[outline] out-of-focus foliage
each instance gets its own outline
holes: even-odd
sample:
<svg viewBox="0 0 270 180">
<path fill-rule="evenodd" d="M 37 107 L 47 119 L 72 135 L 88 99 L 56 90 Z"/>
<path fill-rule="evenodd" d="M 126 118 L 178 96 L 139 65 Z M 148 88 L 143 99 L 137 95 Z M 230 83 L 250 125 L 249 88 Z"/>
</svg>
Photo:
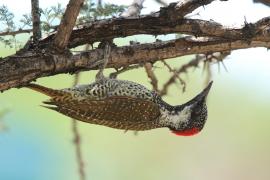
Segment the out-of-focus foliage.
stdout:
<svg viewBox="0 0 270 180">
<path fill-rule="evenodd" d="M 96 19 L 109 18 L 107 17 L 117 16 L 124 11 L 127 7 L 123 5 L 118 5 L 106 3 L 104 5 L 100 4 L 95 4 L 89 0 L 85 2 L 84 5 L 81 10 L 80 13 L 78 20 L 78 23 L 84 23 L 89 22 Z"/>
<path fill-rule="evenodd" d="M 6 27 L 4 29 L 4 31 L 11 31 L 15 30 L 15 27 L 13 19 L 14 19 L 14 15 L 13 13 L 9 11 L 7 7 L 3 5 L 3 6 L 0 7 L 0 18 L 1 24 L 5 25 L 2 27 Z"/>
<path fill-rule="evenodd" d="M 3 26 L 3 29 L 0 29 L 0 31 L 5 31 L 9 32 L 10 31 L 14 31 L 16 28 L 13 19 L 14 19 L 14 15 L 13 13 L 9 11 L 7 7 L 3 5 L 4 6 L 0 6 L 0 23 L 2 28 Z M 5 44 L 5 46 L 13 47 L 12 44 L 14 43 L 14 39 L 9 37 L 10 38 L 6 38 L 0 37 L 0 42 L 4 44 Z"/>
<path fill-rule="evenodd" d="M 104 4 L 97 4 L 90 1 L 92 0 L 87 0 L 81 10 L 79 16 L 77 23 L 80 24 L 90 22 L 97 19 L 109 18 L 110 17 L 117 16 L 126 9 L 126 6 L 106 3 Z M 0 23 L 1 25 L 0 32 L 6 32 L 19 31 L 27 28 L 32 29 L 32 18 L 30 13 L 26 14 L 25 13 L 18 23 L 14 21 L 14 17 L 15 17 L 13 13 L 9 11 L 7 7 L 3 5 L 0 8 Z M 59 2 L 56 6 L 53 6 L 42 9 L 40 9 L 41 19 L 41 30 L 45 33 L 49 33 L 54 31 L 59 23 L 64 13 L 65 9 Z M 15 35 L 12 37 L 8 36 L 2 37 L 0 35 L 0 42 L 11 48 L 13 47 L 22 46 L 22 43 L 16 40 Z"/>
</svg>

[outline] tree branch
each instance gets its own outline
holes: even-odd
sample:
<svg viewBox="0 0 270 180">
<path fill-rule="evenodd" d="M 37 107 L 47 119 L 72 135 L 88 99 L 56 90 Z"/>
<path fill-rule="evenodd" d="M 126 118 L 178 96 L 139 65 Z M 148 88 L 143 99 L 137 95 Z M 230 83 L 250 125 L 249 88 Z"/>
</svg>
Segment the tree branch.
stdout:
<svg viewBox="0 0 270 180">
<path fill-rule="evenodd" d="M 154 90 L 158 92 L 158 81 L 154 73 L 152 68 L 152 64 L 150 63 L 145 63 L 144 67 L 148 77 L 151 81 L 150 81 L 152 85 L 153 89 Z"/>
<path fill-rule="evenodd" d="M 112 50 L 107 67 L 110 68 L 119 68 L 137 64 L 152 63 L 160 60 L 192 54 L 208 54 L 214 52 L 220 52 L 238 49 L 256 47 L 270 47 L 270 17 L 264 18 L 255 23 L 245 23 L 244 28 L 226 28 L 219 24 L 211 21 L 196 20 L 188 19 L 177 19 L 169 21 L 163 17 L 167 17 L 165 12 L 166 8 L 162 8 L 160 12 L 140 18 L 119 18 L 94 22 L 87 27 L 81 28 L 73 31 L 69 40 L 69 46 L 73 47 L 87 43 L 119 37 L 137 34 L 166 34 L 176 32 L 195 35 L 196 37 L 200 37 L 204 36 L 206 38 L 194 38 L 186 37 L 169 41 L 151 43 L 112 48 Z M 31 48 L 25 49 L 12 56 L 7 57 L 0 61 L 0 90 L 3 91 L 13 87 L 20 87 L 38 78 L 63 73 L 72 73 L 86 70 L 97 69 L 102 61 L 103 57 L 103 49 L 96 49 L 75 55 L 64 53 L 52 52 L 49 48 L 53 42 L 55 35 L 53 35 L 38 42 L 38 48 Z M 172 6 L 175 8 L 176 5 L 167 6 L 167 11 L 172 10 Z"/>
<path fill-rule="evenodd" d="M 29 33 L 33 32 L 33 31 L 32 27 L 31 29 L 20 29 L 22 28 L 19 29 L 15 31 L 10 31 L 0 32 L 0 36 L 5 36 L 9 35 L 14 36 L 20 34 Z M 57 30 L 55 29 L 59 26 L 50 26 L 50 30 L 51 29 Z"/>
<path fill-rule="evenodd" d="M 171 15 L 172 16 L 176 16 L 178 18 L 182 18 L 186 15 L 192 12 L 199 7 L 204 6 L 208 4 L 209 4 L 215 0 L 213 0 L 185 0 L 178 2 L 175 7 L 174 9 L 175 11 L 176 12 L 170 11 L 175 14 Z"/>
<path fill-rule="evenodd" d="M 266 6 L 270 6 L 270 0 L 253 0 L 254 3 L 262 3 L 266 5 Z"/>
<path fill-rule="evenodd" d="M 73 28 L 76 22 L 77 17 L 79 13 L 81 7 L 82 7 L 84 0 L 70 0 L 67 6 L 67 7 L 57 31 L 56 35 L 55 33 L 54 45 L 56 49 L 60 51 L 64 50 L 67 45 Z"/>
<path fill-rule="evenodd" d="M 248 34 L 250 36 L 256 34 L 253 30 L 254 28 L 258 31 L 264 29 L 262 21 L 269 25 L 270 23 L 270 17 L 264 18 L 251 26 L 247 24 L 242 28 L 231 28 L 225 27 L 220 24 L 213 21 L 209 21 L 194 19 L 181 19 L 183 20 L 176 19 L 171 21 L 158 17 L 154 17 L 151 15 L 139 18 L 125 19 L 118 18 L 109 20 L 97 21 L 76 30 L 72 32 L 68 46 L 69 48 L 73 48 L 87 43 L 91 44 L 95 42 L 101 41 L 104 39 L 110 39 L 118 37 L 123 37 L 140 34 L 146 34 L 157 35 L 175 33 L 179 33 L 184 34 L 193 35 L 197 37 L 218 37 L 226 39 L 242 39 Z M 55 35 L 53 34 L 42 40 L 40 43 L 45 45 L 51 42 Z"/>
<path fill-rule="evenodd" d="M 140 64 L 148 62 L 155 62 L 160 60 L 193 54 L 204 54 L 214 52 L 220 52 L 253 47 L 265 47 L 270 48 L 270 32 L 266 34 L 264 39 L 262 35 L 258 35 L 251 39 L 233 40 L 228 40 L 217 38 L 207 38 L 193 39 L 188 37 L 162 42 L 149 43 L 130 46 L 117 47 L 112 49 L 110 58 L 108 63 L 107 68 L 119 68 L 134 64 Z M 52 54 L 44 52 L 43 54 L 28 51 L 23 54 L 11 56 L 4 58 L 0 62 L 0 90 L 3 91 L 13 87 L 19 87 L 24 85 L 29 82 L 41 77 L 64 73 L 72 73 L 87 70 L 97 69 L 102 62 L 103 54 L 103 49 L 97 49 L 74 55 L 56 54 Z"/>
<path fill-rule="evenodd" d="M 33 32 L 33 38 L 34 42 L 36 42 L 40 39 L 42 35 L 41 34 L 41 28 L 40 15 L 39 4 L 39 0 L 31 0 L 31 2 L 32 12 L 31 10 L 32 16 Z"/>
<path fill-rule="evenodd" d="M 86 178 L 85 172 L 84 169 L 84 163 L 82 154 L 81 145 L 81 139 L 80 134 L 78 128 L 78 121 L 76 119 L 72 119 L 72 124 L 73 140 L 75 147 L 76 155 L 77 165 L 78 163 L 79 174 L 80 180 L 85 180 Z M 79 78 L 79 74 L 76 74 L 73 86 L 76 86 L 78 84 Z"/>
<path fill-rule="evenodd" d="M 190 13 L 195 9 L 200 6 L 208 4 L 214 0 L 199 1 L 201 0 L 188 0 L 193 3 L 188 3 L 183 6 L 177 6 L 177 3 L 172 3 L 167 7 L 162 7 L 160 11 L 150 15 L 146 15 L 138 17 L 122 18 L 124 17 L 102 20 L 96 21 L 88 24 L 84 24 L 80 26 L 72 32 L 68 45 L 69 48 L 73 48 L 87 43 L 91 44 L 95 42 L 101 41 L 105 39 L 112 39 L 118 37 L 123 37 L 140 34 L 146 34 L 157 35 L 173 33 L 182 33 L 193 34 L 195 33 L 200 34 L 200 25 L 204 27 L 203 33 L 208 34 L 208 30 L 204 23 L 201 23 L 205 21 L 198 22 L 190 20 L 183 19 L 182 15 L 186 15 L 190 9 Z M 40 42 L 41 46 L 46 45 L 51 42 L 54 38 L 55 34 L 52 34 Z M 214 25 L 222 27 L 222 25 L 215 23 Z M 212 23 L 211 22 L 211 27 L 214 28 Z M 195 3 L 194 2 L 200 3 L 199 5 Z M 178 12 L 182 10 L 184 12 Z"/>
<path fill-rule="evenodd" d="M 168 6 L 167 2 L 164 0 L 155 0 L 156 2 L 163 6 Z"/>
<path fill-rule="evenodd" d="M 214 36 L 228 38 L 238 38 L 242 33 L 241 29 L 224 28 L 221 24 L 211 21 L 198 20 L 188 19 L 183 19 L 183 17 L 173 15 L 179 13 L 178 11 L 183 9 L 184 12 L 181 14 L 187 14 L 187 9 L 193 10 L 200 6 L 210 3 L 210 1 L 199 1 L 199 4 L 189 3 L 188 2 L 189 6 L 179 6 L 176 12 L 176 7 L 177 3 L 173 3 L 157 12 L 150 15 L 146 15 L 138 17 L 126 18 L 117 18 L 101 20 L 86 24 L 82 24 L 77 27 L 77 29 L 73 30 L 70 37 L 68 45 L 69 48 L 72 48 L 89 43 L 90 44 L 97 42 L 103 41 L 105 39 L 111 39 L 119 37 L 124 37 L 134 35 L 143 34 L 160 35 L 174 33 L 180 33 L 198 36 Z M 39 42 L 40 47 L 47 47 L 47 45 L 52 43 L 55 38 L 55 33 L 54 33 Z M 3 32 L 3 35 L 12 34 L 12 31 L 7 33 Z M 14 34 L 19 33 L 19 31 L 13 33 Z"/>
</svg>

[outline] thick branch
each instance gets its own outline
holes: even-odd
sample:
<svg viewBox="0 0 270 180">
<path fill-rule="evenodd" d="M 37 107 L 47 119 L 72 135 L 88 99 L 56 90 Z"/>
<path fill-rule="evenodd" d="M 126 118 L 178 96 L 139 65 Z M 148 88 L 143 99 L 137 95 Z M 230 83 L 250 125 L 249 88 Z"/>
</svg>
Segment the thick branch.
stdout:
<svg viewBox="0 0 270 180">
<path fill-rule="evenodd" d="M 40 15 L 39 4 L 39 0 L 31 0 L 31 4 L 32 10 L 31 9 L 32 16 L 33 32 L 33 38 L 34 42 L 37 42 L 41 37 L 41 28 Z"/>
<path fill-rule="evenodd" d="M 196 39 L 184 38 L 163 42 L 158 42 L 113 48 L 109 60 L 107 67 L 110 68 L 119 68 L 134 64 L 140 64 L 148 62 L 155 62 L 159 60 L 194 54 L 203 54 L 213 52 L 218 52 L 255 47 L 270 47 L 270 33 L 263 38 L 262 35 L 248 40 L 245 39 L 241 40 L 228 40 L 213 38 L 215 39 L 207 39 L 205 38 L 201 40 Z M 64 73 L 71 73 L 84 70 L 97 69 L 102 62 L 103 56 L 103 49 L 96 49 L 76 55 L 72 55 L 58 54 L 54 55 L 49 53 L 39 54 L 35 52 L 26 52 L 18 56 L 10 56 L 0 61 L 0 90 L 3 91 L 13 87 L 17 87 L 22 86 L 29 82 L 41 77 Z M 260 41 L 256 40 L 258 39 L 263 39 Z"/>
<path fill-rule="evenodd" d="M 188 37 L 170 41 L 121 47 L 113 48 L 111 54 L 107 67 L 118 68 L 136 64 L 143 64 L 147 62 L 154 62 L 159 60 L 181 56 L 191 54 L 202 54 L 214 52 L 219 52 L 237 49 L 255 47 L 270 47 L 270 17 L 265 18 L 253 24 L 247 24 L 242 28 L 235 29 L 233 28 L 226 28 L 215 22 L 199 20 L 183 19 L 178 17 L 167 20 L 170 11 L 175 11 L 175 4 L 162 9 L 159 13 L 155 13 L 141 18 L 119 18 L 94 22 L 88 26 L 73 31 L 70 39 L 69 47 L 75 47 L 90 42 L 100 41 L 106 39 L 112 39 L 116 37 L 123 37 L 136 34 L 166 34 L 176 32 L 195 35 L 201 37 L 203 36 L 211 38 L 195 39 L 188 38 Z M 71 73 L 84 70 L 97 69 L 104 56 L 103 50 L 97 49 L 77 55 L 65 54 L 66 53 L 59 54 L 51 52 L 48 48 L 53 42 L 54 38 L 57 39 L 57 35 L 53 35 L 39 42 L 40 51 L 32 51 L 31 48 L 25 49 L 14 56 L 7 57 L 0 61 L 0 90 L 5 90 L 14 87 L 19 87 L 37 78 L 47 76 L 63 73 Z M 187 7 L 194 7 L 184 5 L 180 8 Z M 205 1 L 206 4 L 211 1 Z M 62 34 L 60 29 L 58 33 Z"/>
<path fill-rule="evenodd" d="M 70 48 L 74 48 L 74 47 L 89 43 L 92 43 L 106 39 L 112 39 L 118 37 L 124 37 L 139 34 L 147 34 L 156 35 L 174 33 L 181 33 L 186 32 L 187 34 L 194 34 L 194 30 L 199 36 L 200 32 L 200 25 L 204 26 L 203 22 L 190 21 L 183 19 L 183 16 L 191 12 L 195 9 L 201 6 L 208 4 L 214 0 L 188 0 L 185 4 L 177 6 L 177 3 L 172 3 L 167 7 L 161 8 L 160 11 L 152 14 L 138 17 L 124 18 L 123 17 L 96 21 L 92 23 L 82 25 L 77 29 L 72 32 L 68 46 Z M 51 42 L 55 35 L 53 34 L 43 40 L 40 44 L 47 44 Z M 220 24 L 215 23 L 215 26 L 219 25 L 222 27 Z M 204 32 L 208 32 L 207 28 Z M 192 30 L 192 32 L 188 33 L 188 32 Z"/>
<path fill-rule="evenodd" d="M 214 36 L 228 38 L 241 39 L 242 34 L 242 30 L 238 29 L 226 28 L 219 24 L 212 21 L 195 20 L 189 19 L 183 19 L 182 15 L 184 15 L 200 6 L 205 5 L 211 2 L 210 0 L 204 1 L 199 1 L 199 4 L 193 3 L 199 0 L 190 0 L 181 5 L 174 3 L 170 4 L 169 6 L 161 9 L 160 11 L 153 14 L 144 16 L 128 18 L 116 18 L 96 21 L 88 24 L 84 24 L 79 26 L 77 30 L 73 30 L 69 40 L 68 47 L 71 48 L 89 43 L 89 44 L 102 41 L 105 39 L 111 39 L 119 37 L 123 37 L 140 34 L 162 35 L 164 34 L 177 33 L 188 34 L 198 36 Z M 55 34 L 52 34 L 39 42 L 40 47 L 47 47 L 47 45 L 52 43 L 55 38 Z M 174 14 L 178 14 L 183 14 L 180 16 Z M 7 34 L 3 32 L 3 36 Z M 60 39 L 64 41 L 64 38 Z M 181 10 L 184 12 L 179 12 Z M 8 34 L 11 34 L 9 31 Z M 62 34 L 65 36 L 65 33 Z M 20 32 L 16 32 L 15 34 Z"/>
<path fill-rule="evenodd" d="M 253 29 L 259 30 L 263 28 L 262 23 L 263 22 L 270 24 L 270 17 L 264 18 L 256 23 L 251 25 L 247 24 L 242 28 L 231 28 L 225 27 L 220 24 L 213 21 L 209 21 L 194 19 L 177 19 L 169 21 L 160 17 L 154 17 L 149 15 L 139 18 L 123 19 L 119 18 L 107 20 L 98 21 L 94 22 L 88 26 L 83 27 L 73 31 L 70 38 L 69 47 L 71 48 L 88 43 L 92 43 L 106 39 L 112 39 L 118 37 L 123 37 L 140 34 L 146 34 L 157 35 L 175 33 L 179 33 L 193 35 L 200 37 L 208 36 L 209 37 L 218 37 L 226 39 L 232 39 L 236 40 L 245 38 L 248 33 L 250 37 L 258 32 L 254 32 Z M 54 35 L 51 35 L 40 42 L 40 44 L 46 44 L 50 43 Z"/>
<path fill-rule="evenodd" d="M 121 17 L 112 19 L 102 20 L 96 21 L 92 23 L 88 24 L 82 24 L 80 29 L 73 30 L 70 41 L 69 47 L 74 47 L 80 45 L 97 41 L 100 41 L 104 39 L 109 39 L 113 37 L 123 37 L 136 34 L 152 34 L 156 35 L 161 34 L 179 32 L 174 30 L 175 26 L 182 24 L 183 15 L 190 13 L 195 9 L 200 6 L 208 4 L 214 0 L 208 1 L 210 0 L 205 1 L 193 0 L 185 2 L 183 6 L 177 6 L 177 3 L 171 3 L 168 7 L 164 7 L 158 12 L 149 15 L 137 17 L 138 16 L 132 16 L 132 10 L 135 10 L 137 14 L 141 10 L 142 6 L 143 0 L 134 0 L 133 4 L 130 6 L 130 10 L 122 14 L 123 17 L 131 16 L 133 17 L 125 19 Z M 9 35 L 13 35 L 21 33 L 30 32 L 32 30 L 19 30 L 12 32 L 4 32 L 0 33 L 0 36 Z M 55 34 L 52 34 L 40 43 L 47 44 L 55 38 Z M 83 37 L 87 38 L 83 42 L 79 44 L 80 39 L 81 40 L 85 38 Z M 169 30 L 165 31 L 166 28 L 169 28 Z M 194 3 L 198 1 L 198 4 Z M 127 13 L 127 16 L 124 15 Z M 61 34 L 65 34 L 64 32 Z M 190 12 L 186 11 L 189 10 Z"/>
<path fill-rule="evenodd" d="M 67 46 L 72 30 L 76 22 L 77 17 L 79 13 L 81 7 L 82 7 L 84 0 L 70 0 L 62 19 L 57 31 L 54 41 L 54 45 L 56 48 L 57 49 L 61 51 L 62 50 Z"/>
</svg>

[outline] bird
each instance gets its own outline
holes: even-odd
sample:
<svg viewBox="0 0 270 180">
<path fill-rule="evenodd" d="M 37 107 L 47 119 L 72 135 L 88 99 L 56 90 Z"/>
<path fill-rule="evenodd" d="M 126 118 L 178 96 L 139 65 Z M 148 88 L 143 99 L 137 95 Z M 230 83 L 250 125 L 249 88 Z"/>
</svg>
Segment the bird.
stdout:
<svg viewBox="0 0 270 180">
<path fill-rule="evenodd" d="M 211 81 L 207 87 L 191 100 L 183 104 L 174 106 L 170 105 L 161 98 L 156 91 L 147 89 L 146 87 L 138 83 L 132 81 L 107 78 L 101 78 L 90 84 L 80 85 L 68 88 L 58 90 L 42 86 L 37 84 L 29 83 L 26 87 L 39 92 L 50 97 L 50 99 L 43 102 L 45 107 L 80 121 L 92 124 L 101 125 L 117 129 L 138 131 L 142 131 L 160 128 L 168 128 L 175 134 L 181 136 L 191 136 L 199 133 L 203 128 L 207 119 L 207 110 L 206 99 L 212 85 Z"/>
</svg>

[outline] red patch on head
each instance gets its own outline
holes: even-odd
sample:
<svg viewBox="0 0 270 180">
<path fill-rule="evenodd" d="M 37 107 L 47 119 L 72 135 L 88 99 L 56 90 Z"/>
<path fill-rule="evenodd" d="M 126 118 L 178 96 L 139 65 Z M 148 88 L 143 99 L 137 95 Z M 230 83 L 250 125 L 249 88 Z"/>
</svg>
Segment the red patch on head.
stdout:
<svg viewBox="0 0 270 180">
<path fill-rule="evenodd" d="M 182 131 L 173 131 L 171 132 L 179 136 L 191 136 L 196 134 L 200 132 L 200 130 L 198 128 L 194 127 L 193 128 Z"/>
</svg>

